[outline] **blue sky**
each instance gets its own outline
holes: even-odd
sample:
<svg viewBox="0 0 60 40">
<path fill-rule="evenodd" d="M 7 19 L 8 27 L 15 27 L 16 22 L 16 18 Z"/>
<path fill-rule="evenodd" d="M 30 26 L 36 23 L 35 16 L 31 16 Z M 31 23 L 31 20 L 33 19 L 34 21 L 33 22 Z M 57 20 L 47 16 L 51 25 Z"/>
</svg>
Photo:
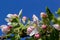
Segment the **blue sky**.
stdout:
<svg viewBox="0 0 60 40">
<path fill-rule="evenodd" d="M 59 7 L 60 9 L 60 0 L 0 0 L 0 25 L 5 24 L 6 24 L 6 21 L 3 19 L 5 19 L 7 14 L 9 13 L 13 13 L 11 14 L 15 13 L 18 14 L 21 8 L 22 10 L 23 8 L 23 14 L 21 15 L 26 16 L 32 18 L 32 15 L 35 14 L 39 17 L 40 17 L 39 13 L 40 15 L 40 12 L 45 12 L 45 9 L 47 5 L 51 11 L 51 12 L 55 13 L 55 12 Z M 1 33 L 0 32 L 0 34 L 1 34 Z"/>
<path fill-rule="evenodd" d="M 6 21 L 4 19 L 8 13 L 13 13 L 11 14 L 15 13 L 18 14 L 21 8 L 22 10 L 23 8 L 23 16 L 26 16 L 31 18 L 33 14 L 35 14 L 39 17 L 40 12 L 45 12 L 45 9 L 47 5 L 51 11 L 54 12 L 60 7 L 60 1 L 58 0 L 0 0 L 0 25 L 5 24 L 6 24 Z"/>
</svg>

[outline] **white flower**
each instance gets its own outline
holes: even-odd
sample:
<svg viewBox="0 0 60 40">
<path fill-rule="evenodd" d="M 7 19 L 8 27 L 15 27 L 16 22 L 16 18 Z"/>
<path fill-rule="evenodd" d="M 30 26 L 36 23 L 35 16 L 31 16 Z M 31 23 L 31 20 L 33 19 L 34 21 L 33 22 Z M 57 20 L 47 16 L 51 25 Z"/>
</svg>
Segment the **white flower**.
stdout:
<svg viewBox="0 0 60 40">
<path fill-rule="evenodd" d="M 33 15 L 33 21 L 38 21 L 39 19 L 38 18 L 34 13 Z"/>
<path fill-rule="evenodd" d="M 34 28 L 34 26 L 29 26 L 27 29 L 27 34 L 30 34 Z"/>
<path fill-rule="evenodd" d="M 6 33 L 10 31 L 9 27 L 6 25 L 1 25 L 1 31 L 4 33 Z"/>
<path fill-rule="evenodd" d="M 11 14 L 8 14 L 7 17 L 10 18 L 14 15 Z"/>
<path fill-rule="evenodd" d="M 35 34 L 39 33 L 37 29 L 36 28 L 28 35 L 33 36 Z"/>
<path fill-rule="evenodd" d="M 16 14 L 8 14 L 7 17 L 10 18 L 15 18 L 19 16 Z"/>
<path fill-rule="evenodd" d="M 4 19 L 8 22 L 11 22 L 13 20 L 10 18 L 6 18 Z"/>
<path fill-rule="evenodd" d="M 3 28 L 3 27 L 7 27 L 7 25 L 1 25 L 0 27 Z"/>
<path fill-rule="evenodd" d="M 54 24 L 53 27 L 58 30 L 60 30 L 60 25 L 58 24 Z"/>
<path fill-rule="evenodd" d="M 27 30 L 27 35 L 32 36 L 35 34 L 39 33 L 38 30 L 38 28 L 34 28 L 34 26 L 29 26 Z"/>
</svg>

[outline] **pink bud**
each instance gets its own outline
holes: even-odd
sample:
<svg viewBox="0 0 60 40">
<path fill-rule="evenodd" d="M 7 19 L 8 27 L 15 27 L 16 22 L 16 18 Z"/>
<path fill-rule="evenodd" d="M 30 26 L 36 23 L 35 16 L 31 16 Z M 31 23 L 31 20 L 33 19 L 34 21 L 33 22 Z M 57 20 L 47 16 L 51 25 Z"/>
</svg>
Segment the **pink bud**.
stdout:
<svg viewBox="0 0 60 40">
<path fill-rule="evenodd" d="M 42 27 L 42 29 L 46 29 L 47 27 L 47 26 L 43 24 Z"/>
<path fill-rule="evenodd" d="M 46 18 L 47 16 L 48 15 L 43 12 L 41 12 L 41 16 L 42 18 Z"/>
<path fill-rule="evenodd" d="M 27 17 L 25 16 L 23 16 L 23 20 L 26 21 Z"/>
<path fill-rule="evenodd" d="M 35 34 L 34 37 L 36 38 L 40 38 L 41 35 L 39 34 Z"/>
<path fill-rule="evenodd" d="M 18 15 L 17 14 L 13 14 L 14 17 L 18 17 Z"/>
<path fill-rule="evenodd" d="M 30 32 L 28 33 L 32 32 L 32 28 L 29 27 L 27 30 L 27 32 Z"/>
</svg>

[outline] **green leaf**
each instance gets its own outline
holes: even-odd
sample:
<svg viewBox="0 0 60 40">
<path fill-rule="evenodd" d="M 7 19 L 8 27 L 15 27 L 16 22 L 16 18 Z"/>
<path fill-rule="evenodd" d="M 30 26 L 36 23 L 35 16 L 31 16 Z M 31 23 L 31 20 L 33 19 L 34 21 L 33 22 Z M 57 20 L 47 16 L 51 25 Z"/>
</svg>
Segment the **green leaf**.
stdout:
<svg viewBox="0 0 60 40">
<path fill-rule="evenodd" d="M 48 19 L 51 21 L 53 17 L 53 15 L 51 11 L 50 11 L 48 7 L 46 7 L 46 12 L 48 16 Z"/>
<path fill-rule="evenodd" d="M 58 17 L 57 19 L 59 26 L 60 24 L 60 17 Z"/>
<path fill-rule="evenodd" d="M 60 15 L 60 8 L 57 10 L 57 14 Z"/>
<path fill-rule="evenodd" d="M 57 18 L 53 18 L 52 21 L 55 25 L 58 21 Z"/>
<path fill-rule="evenodd" d="M 43 40 L 41 38 L 37 40 Z"/>
<path fill-rule="evenodd" d="M 53 28 L 51 33 L 50 36 L 50 40 L 59 40 L 59 34 L 58 30 L 57 30 Z"/>
</svg>

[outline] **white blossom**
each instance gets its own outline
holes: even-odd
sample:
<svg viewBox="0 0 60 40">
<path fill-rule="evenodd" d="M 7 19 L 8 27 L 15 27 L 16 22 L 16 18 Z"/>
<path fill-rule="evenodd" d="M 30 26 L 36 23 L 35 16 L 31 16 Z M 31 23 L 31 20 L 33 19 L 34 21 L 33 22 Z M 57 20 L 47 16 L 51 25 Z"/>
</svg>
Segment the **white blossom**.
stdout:
<svg viewBox="0 0 60 40">
<path fill-rule="evenodd" d="M 39 33 L 37 29 L 36 28 L 28 35 L 33 36 L 35 34 Z"/>
<path fill-rule="evenodd" d="M 28 34 L 26 35 L 33 36 L 35 34 L 39 33 L 38 30 L 39 29 L 34 27 L 34 26 L 29 26 L 28 28 L 30 29 L 27 30 Z"/>
<path fill-rule="evenodd" d="M 14 15 L 11 14 L 8 14 L 7 17 L 10 18 Z"/>
<path fill-rule="evenodd" d="M 1 25 L 1 31 L 4 33 L 6 33 L 10 31 L 10 30 L 7 25 Z"/>
<path fill-rule="evenodd" d="M 34 13 L 33 15 L 33 21 L 38 21 L 39 19 L 38 18 Z"/>
<path fill-rule="evenodd" d="M 4 19 L 8 22 L 11 22 L 13 20 L 10 18 L 6 18 Z"/>
<path fill-rule="evenodd" d="M 54 24 L 53 27 L 58 30 L 60 30 L 60 25 L 58 24 Z"/>
</svg>

